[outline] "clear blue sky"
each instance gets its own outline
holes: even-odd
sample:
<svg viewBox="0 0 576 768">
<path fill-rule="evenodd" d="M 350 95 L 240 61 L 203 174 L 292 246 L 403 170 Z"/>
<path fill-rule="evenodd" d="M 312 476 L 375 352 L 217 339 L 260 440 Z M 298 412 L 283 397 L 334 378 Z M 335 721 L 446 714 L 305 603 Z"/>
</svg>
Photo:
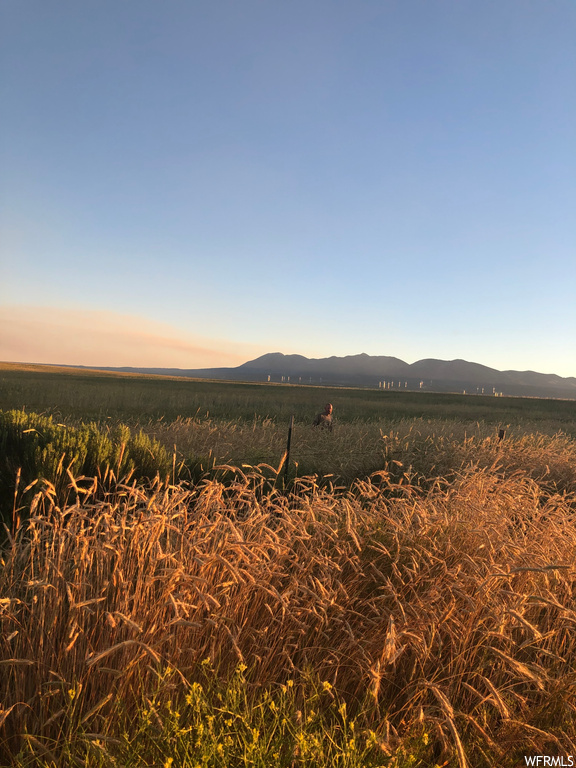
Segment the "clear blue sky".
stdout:
<svg viewBox="0 0 576 768">
<path fill-rule="evenodd" d="M 0 359 L 59 363 L 197 366 L 237 364 L 267 351 L 299 352 L 313 357 L 365 353 L 396 356 L 410 362 L 426 357 L 467 359 L 502 369 L 535 370 L 576 377 L 576 2 L 570 0 L 54 0 L 0 0 L 0 168 L 1 226 Z"/>
</svg>

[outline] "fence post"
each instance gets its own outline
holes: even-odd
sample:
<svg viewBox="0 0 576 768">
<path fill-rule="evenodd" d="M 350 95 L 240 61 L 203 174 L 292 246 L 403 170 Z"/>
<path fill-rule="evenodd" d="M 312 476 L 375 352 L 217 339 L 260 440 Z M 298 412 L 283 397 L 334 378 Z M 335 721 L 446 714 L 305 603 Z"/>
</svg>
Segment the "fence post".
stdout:
<svg viewBox="0 0 576 768">
<path fill-rule="evenodd" d="M 289 464 L 292 433 L 294 421 L 294 417 L 292 414 L 290 421 L 288 433 L 287 443 L 285 457 L 284 480 L 284 484 L 286 484 L 288 477 Z"/>
</svg>

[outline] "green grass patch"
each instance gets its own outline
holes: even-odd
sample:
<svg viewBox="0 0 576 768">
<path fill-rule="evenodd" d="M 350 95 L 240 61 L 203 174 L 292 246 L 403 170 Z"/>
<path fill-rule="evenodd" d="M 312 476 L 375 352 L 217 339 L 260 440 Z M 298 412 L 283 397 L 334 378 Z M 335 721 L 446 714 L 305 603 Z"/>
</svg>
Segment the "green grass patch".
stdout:
<svg viewBox="0 0 576 768">
<path fill-rule="evenodd" d="M 53 417 L 22 411 L 0 412 L 0 519 L 9 524 L 16 500 L 17 491 L 21 491 L 17 500 L 17 506 L 26 508 L 34 494 L 43 487 L 52 493 L 60 504 L 65 504 L 72 493 L 77 497 L 85 484 L 99 483 L 104 490 L 118 480 L 132 477 L 140 481 L 157 477 L 167 481 L 174 472 L 174 458 L 163 445 L 140 430 L 132 430 L 125 424 L 103 429 L 94 423 L 71 426 L 56 422 Z"/>
<path fill-rule="evenodd" d="M 208 659 L 201 664 L 200 681 L 184 685 L 175 671 L 169 668 L 157 672 L 157 688 L 143 696 L 137 711 L 128 713 L 120 701 L 113 702 L 111 719 L 116 723 L 113 736 L 106 736 L 101 727 L 105 722 L 99 712 L 110 702 L 108 696 L 87 715 L 81 711 L 82 686 L 77 685 L 62 692 L 64 705 L 58 717 L 59 728 L 50 739 L 22 738 L 14 762 L 21 767 L 53 768 L 54 764 L 89 765 L 93 768 L 157 768 L 226 768 L 230 767 L 293 768 L 308 766 L 316 768 L 376 768 L 380 766 L 403 768 L 434 765 L 432 741 L 425 727 L 414 728 L 412 736 L 404 739 L 401 745 L 391 735 L 388 719 L 374 717 L 374 701 L 368 700 L 352 715 L 329 681 L 321 681 L 308 674 L 298 681 L 288 678 L 284 684 L 262 689 L 250 684 L 247 665 L 240 663 L 229 678 L 218 678 Z M 180 692 L 177 696 L 169 694 L 174 688 Z"/>
</svg>

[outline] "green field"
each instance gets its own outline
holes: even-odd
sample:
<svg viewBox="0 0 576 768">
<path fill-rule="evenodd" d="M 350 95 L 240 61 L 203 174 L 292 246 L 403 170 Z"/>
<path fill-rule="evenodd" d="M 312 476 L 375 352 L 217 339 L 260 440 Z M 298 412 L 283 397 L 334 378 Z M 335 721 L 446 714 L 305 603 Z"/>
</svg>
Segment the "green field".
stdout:
<svg viewBox="0 0 576 768">
<path fill-rule="evenodd" d="M 412 479 L 448 475 L 473 462 L 485 467 L 497 460 L 512 468 L 524 452 L 538 453 L 545 442 L 549 480 L 559 489 L 571 489 L 556 470 L 555 457 L 576 434 L 576 401 L 563 401 L 299 386 L 232 383 L 122 374 L 36 366 L 22 367 L 5 365 L 0 370 L 0 410 L 3 426 L 3 457 L 0 461 L 0 503 L 5 519 L 13 506 L 16 471 L 21 467 L 20 489 L 42 476 L 62 490 L 70 486 L 66 470 L 91 477 L 112 468 L 116 480 L 133 470 L 134 477 L 152 479 L 157 474 L 173 482 L 196 479 L 222 465 L 269 467 L 269 473 L 282 467 L 282 482 L 310 475 L 329 478 L 332 485 L 346 486 L 384 468 L 409 470 Z M 311 426 L 314 416 L 328 400 L 335 408 L 335 431 L 329 435 Z M 286 456 L 288 425 L 294 415 L 290 456 Z M 496 437 L 502 428 L 507 438 L 500 444 Z M 545 470 L 536 462 L 540 474 Z"/>
<path fill-rule="evenodd" d="M 569 401 L 392 391 L 272 384 L 228 383 L 165 377 L 107 373 L 74 369 L 0 364 L 0 410 L 19 409 L 52 414 L 63 420 L 112 420 L 141 425 L 161 418 L 167 421 L 198 416 L 223 420 L 250 421 L 255 418 L 270 418 L 276 423 L 287 423 L 293 414 L 297 422 L 310 423 L 327 400 L 333 403 L 337 420 L 342 423 L 421 418 L 473 422 L 480 421 L 495 425 L 529 423 L 548 432 L 562 430 L 576 435 L 576 401 Z"/>
<path fill-rule="evenodd" d="M 277 768 L 413 768 L 515 768 L 528 755 L 576 755 L 576 654 L 574 596 L 576 592 L 576 402 L 198 381 L 4 364 L 0 369 L 0 500 L 5 534 L 0 566 L 0 765 L 45 768 L 73 765 L 101 768 Z M 335 404 L 336 426 L 331 434 L 310 425 L 327 400 Z M 296 417 L 289 462 L 284 462 L 290 416 Z"/>
</svg>

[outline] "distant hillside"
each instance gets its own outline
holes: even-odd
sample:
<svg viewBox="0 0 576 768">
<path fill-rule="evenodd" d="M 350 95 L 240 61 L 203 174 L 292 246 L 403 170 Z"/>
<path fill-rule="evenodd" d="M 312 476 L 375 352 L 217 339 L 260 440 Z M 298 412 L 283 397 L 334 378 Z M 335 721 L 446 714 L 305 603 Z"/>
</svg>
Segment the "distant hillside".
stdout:
<svg viewBox="0 0 576 768">
<path fill-rule="evenodd" d="M 351 356 L 310 359 L 300 355 L 285 355 L 281 353 L 269 353 L 234 368 L 194 369 L 134 368 L 106 368 L 109 370 L 224 380 L 338 386 L 350 386 L 443 392 L 465 392 L 469 394 L 500 394 L 504 395 L 576 399 L 576 377 L 563 378 L 554 374 L 546 374 L 530 371 L 501 371 L 476 363 L 460 360 L 446 361 L 434 359 L 425 359 L 409 364 L 395 357 L 360 354 Z"/>
</svg>

